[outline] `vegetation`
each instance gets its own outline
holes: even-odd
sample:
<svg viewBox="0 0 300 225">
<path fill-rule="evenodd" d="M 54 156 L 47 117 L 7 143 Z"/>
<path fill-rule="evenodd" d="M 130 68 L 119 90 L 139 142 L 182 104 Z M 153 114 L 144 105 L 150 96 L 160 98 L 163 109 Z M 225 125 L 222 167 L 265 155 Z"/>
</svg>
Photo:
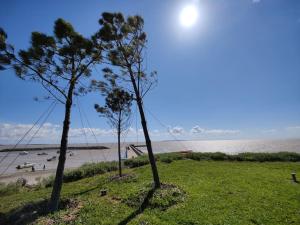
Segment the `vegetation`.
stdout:
<svg viewBox="0 0 300 225">
<path fill-rule="evenodd" d="M 225 161 L 248 162 L 300 162 L 300 154 L 291 152 L 265 153 L 242 153 L 235 155 L 227 155 L 227 154 L 218 152 L 214 153 L 204 153 L 198 152 L 188 153 L 172 152 L 170 153 L 163 153 L 155 155 L 156 161 L 159 161 L 163 163 L 170 163 L 174 161 L 182 160 L 209 161 Z M 118 170 L 118 163 L 114 161 L 110 162 L 90 163 L 85 164 L 80 167 L 76 169 L 67 170 L 64 174 L 63 179 L 64 183 L 75 181 L 85 178 L 110 172 Z M 10 183 L 6 185 L 0 183 L 0 196 L 2 196 L 26 191 L 28 188 L 24 187 L 21 182 L 17 181 L 16 183 Z M 132 168 L 141 167 L 145 165 L 149 164 L 149 159 L 146 154 L 132 159 L 124 160 L 124 166 L 128 168 Z M 49 178 L 44 178 L 41 182 L 36 185 L 30 187 L 30 189 L 38 189 L 44 187 L 52 187 L 54 182 L 54 176 L 47 177 Z"/>
<path fill-rule="evenodd" d="M 112 172 L 87 178 L 64 184 L 62 191 L 62 202 L 61 209 L 53 214 L 43 213 L 41 209 L 46 196 L 52 191 L 48 188 L 29 189 L 24 192 L 1 196 L 0 209 L 0 224 L 27 224 L 31 222 L 37 224 L 140 224 L 174 225 L 179 224 L 239 224 L 243 225 L 248 224 L 300 224 L 299 212 L 300 204 L 299 199 L 300 193 L 299 184 L 291 181 L 290 172 L 295 171 L 300 174 L 300 164 L 293 162 L 270 162 L 266 163 L 256 162 L 224 161 L 202 160 L 179 160 L 168 164 L 157 162 L 161 177 L 169 188 L 161 188 L 152 193 L 151 184 L 152 178 L 149 169 L 149 165 L 131 169 L 126 169 L 126 174 L 132 174 L 131 178 L 124 180 L 118 180 L 110 179 L 118 172 Z M 107 190 L 107 195 L 103 196 L 99 194 L 100 190 Z"/>
<path fill-rule="evenodd" d="M 119 176 L 122 177 L 121 154 L 121 133 L 126 130 L 129 126 L 129 119 L 131 112 L 131 108 L 132 99 L 129 93 L 117 87 L 116 87 L 113 82 L 110 86 L 106 85 L 108 88 L 102 89 L 104 93 L 102 93 L 106 96 L 105 101 L 105 105 L 102 107 L 95 103 L 95 108 L 98 113 L 102 116 L 107 118 L 112 128 L 116 129 L 117 133 L 118 143 L 118 149 L 119 171 Z"/>
<path fill-rule="evenodd" d="M 103 13 L 102 17 L 99 21 L 101 27 L 98 33 L 98 36 L 107 52 L 105 56 L 109 61 L 108 63 L 114 66 L 111 68 L 106 68 L 103 70 L 104 76 L 115 82 L 124 89 L 132 93 L 137 104 L 139 111 L 146 144 L 154 182 L 156 188 L 160 187 L 160 182 L 159 175 L 157 170 L 147 125 L 143 105 L 143 98 L 147 93 L 156 83 L 156 72 L 148 73 L 144 61 L 145 50 L 147 42 L 146 34 L 144 31 L 144 22 L 141 16 L 129 16 L 126 20 L 121 13 Z M 114 71 L 117 67 L 118 72 Z"/>
<path fill-rule="evenodd" d="M 13 57 L 13 53 L 14 49 L 13 46 L 7 43 L 7 35 L 5 31 L 0 27 L 0 71 L 2 70 L 6 70 L 7 68 L 11 63 L 11 61 Z"/>
<path fill-rule="evenodd" d="M 144 21 L 140 16 L 128 17 L 126 20 L 121 13 L 103 13 L 99 22 L 101 26 L 98 32 L 90 38 L 86 38 L 76 32 L 71 24 L 59 18 L 55 22 L 53 36 L 38 32 L 32 32 L 30 47 L 26 50 L 20 50 L 18 54 L 14 54 L 14 48 L 6 42 L 7 36 L 3 29 L 0 29 L 0 70 L 4 70 L 11 64 L 17 76 L 24 80 L 29 80 L 39 83 L 48 93 L 47 99 L 53 99 L 53 108 L 58 102 L 63 104 L 65 109 L 60 148 L 60 154 L 50 201 L 49 208 L 53 211 L 57 210 L 59 202 L 64 174 L 64 169 L 68 144 L 68 136 L 70 125 L 71 110 L 72 108 L 74 95 L 79 95 L 87 91 L 82 81 L 91 75 L 92 67 L 102 63 L 104 58 L 107 63 L 117 67 L 122 75 L 117 75 L 110 67 L 103 70 L 104 76 L 114 83 L 122 83 L 121 87 L 125 90 L 130 90 L 132 95 L 134 95 L 139 109 L 143 129 L 152 170 L 155 187 L 160 187 L 160 182 L 153 153 L 143 108 L 143 98 L 156 81 L 155 71 L 148 75 L 143 63 L 144 50 L 147 42 L 146 35 L 143 29 Z M 78 171 L 77 177 L 81 176 Z M 130 82 L 130 85 L 123 85 Z"/>
<path fill-rule="evenodd" d="M 240 153 L 235 155 L 231 155 L 219 152 L 194 152 L 188 153 L 172 152 L 170 153 L 164 153 L 155 155 L 156 159 L 162 162 L 166 163 L 170 163 L 176 160 L 190 159 L 199 161 L 202 160 L 226 161 L 242 161 L 265 162 L 300 162 L 300 154 L 292 152 L 287 152 L 265 153 L 254 153 L 250 152 L 246 153 Z M 136 158 L 130 159 L 125 161 L 125 165 L 132 168 L 142 166 L 150 163 L 145 155 Z"/>
<path fill-rule="evenodd" d="M 89 77 L 91 73 L 91 67 L 101 62 L 101 49 L 96 42 L 93 41 L 93 38 L 86 38 L 76 32 L 71 24 L 61 19 L 56 19 L 54 27 L 54 35 L 52 36 L 37 32 L 32 32 L 30 47 L 26 50 L 20 50 L 17 57 L 14 53 L 13 47 L 9 53 L 6 41 L 6 34 L 0 29 L 0 58 L 2 67 L 0 69 L 5 69 L 4 64 L 12 64 L 17 76 L 24 80 L 28 80 L 38 82 L 46 90 L 49 95 L 47 98 L 53 98 L 55 105 L 59 102 L 65 106 L 65 110 L 60 149 L 60 154 L 52 193 L 49 207 L 53 211 L 57 210 L 61 191 L 64 168 L 68 143 L 68 135 L 70 124 L 71 109 L 73 102 L 73 94 L 77 95 L 86 92 L 81 82 L 85 78 Z"/>
</svg>

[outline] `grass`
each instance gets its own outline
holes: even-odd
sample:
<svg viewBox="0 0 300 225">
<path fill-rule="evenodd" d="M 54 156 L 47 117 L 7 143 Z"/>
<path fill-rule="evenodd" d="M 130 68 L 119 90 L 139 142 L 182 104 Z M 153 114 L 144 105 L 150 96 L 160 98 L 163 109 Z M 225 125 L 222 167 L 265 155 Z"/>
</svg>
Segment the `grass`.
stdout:
<svg viewBox="0 0 300 225">
<path fill-rule="evenodd" d="M 38 216 L 31 215 L 31 220 L 36 224 L 137 224 L 184 225 L 207 224 L 239 224 L 243 225 L 252 224 L 300 224 L 300 184 L 291 182 L 291 171 L 295 171 L 300 175 L 300 164 L 296 162 L 251 162 L 245 161 L 179 160 L 163 163 L 169 157 L 159 156 L 162 162 L 158 161 L 158 167 L 161 180 L 169 188 L 151 192 L 150 186 L 152 179 L 150 166 L 146 165 L 125 170 L 124 173 L 130 175 L 128 179 L 119 180 L 111 179 L 117 172 L 108 172 L 104 174 L 86 178 L 64 184 L 62 191 L 62 198 L 76 202 L 75 206 L 63 208 L 54 214 Z M 36 190 L 29 190 L 7 195 L 1 197 L 0 206 L 1 218 L 13 218 L 29 204 L 34 210 L 34 204 L 38 205 L 50 196 L 51 188 L 41 188 Z M 107 195 L 101 197 L 99 193 L 103 189 L 107 190 Z M 173 154 L 171 158 L 178 157 Z M 13 224 L 12 220 L 7 224 Z M 22 224 L 26 224 L 23 220 Z"/>
</svg>

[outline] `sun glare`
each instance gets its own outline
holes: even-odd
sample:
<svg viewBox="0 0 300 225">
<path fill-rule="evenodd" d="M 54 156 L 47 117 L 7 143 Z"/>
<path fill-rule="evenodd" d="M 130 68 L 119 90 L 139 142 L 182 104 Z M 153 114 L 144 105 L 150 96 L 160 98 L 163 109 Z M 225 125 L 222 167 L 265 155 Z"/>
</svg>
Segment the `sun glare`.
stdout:
<svg viewBox="0 0 300 225">
<path fill-rule="evenodd" d="M 198 16 L 198 11 L 196 7 L 197 6 L 191 5 L 187 5 L 189 6 L 185 6 L 181 11 L 180 16 L 180 24 L 185 27 L 192 27 L 196 23 Z"/>
</svg>

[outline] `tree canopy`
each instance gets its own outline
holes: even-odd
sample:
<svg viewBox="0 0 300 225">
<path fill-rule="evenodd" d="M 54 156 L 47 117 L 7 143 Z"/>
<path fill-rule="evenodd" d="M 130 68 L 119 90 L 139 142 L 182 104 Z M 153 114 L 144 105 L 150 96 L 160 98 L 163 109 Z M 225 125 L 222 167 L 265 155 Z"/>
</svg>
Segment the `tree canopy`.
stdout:
<svg viewBox="0 0 300 225">
<path fill-rule="evenodd" d="M 12 63 L 12 59 L 14 58 L 13 52 L 14 50 L 13 46 L 7 43 L 7 35 L 5 31 L 1 28 L 0 29 L 0 70 L 4 70 L 7 69 L 7 65 L 8 66 Z"/>
<path fill-rule="evenodd" d="M 106 117 L 109 121 L 110 125 L 114 128 L 118 128 L 118 125 L 120 125 L 120 130 L 122 131 L 128 128 L 128 121 L 131 111 L 132 98 L 130 94 L 120 88 L 115 88 L 110 92 L 108 93 L 105 99 L 105 105 L 101 106 L 97 104 L 95 104 L 95 108 L 98 113 L 100 113 L 101 116 Z"/>
<path fill-rule="evenodd" d="M 93 41 L 93 38 L 86 38 L 76 32 L 71 24 L 61 19 L 56 19 L 54 27 L 54 35 L 52 36 L 38 32 L 32 32 L 31 39 L 31 46 L 26 50 L 20 50 L 13 66 L 17 75 L 22 79 L 35 81 L 41 83 L 43 87 L 47 90 L 49 94 L 60 102 L 64 103 L 67 98 L 67 85 L 73 82 L 77 84 L 76 86 L 75 93 L 83 93 L 84 87 L 77 81 L 82 77 L 89 77 L 91 74 L 91 66 L 101 62 L 101 46 L 97 43 Z"/>
</svg>

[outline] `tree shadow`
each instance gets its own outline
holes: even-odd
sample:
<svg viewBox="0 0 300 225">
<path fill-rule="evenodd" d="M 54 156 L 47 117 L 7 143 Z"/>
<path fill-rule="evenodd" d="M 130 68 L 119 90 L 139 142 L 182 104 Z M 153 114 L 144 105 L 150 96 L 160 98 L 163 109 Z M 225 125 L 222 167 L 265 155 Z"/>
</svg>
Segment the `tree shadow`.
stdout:
<svg viewBox="0 0 300 225">
<path fill-rule="evenodd" d="M 101 186 L 95 186 L 95 187 L 85 190 L 75 193 L 72 194 L 72 196 L 76 196 L 85 194 L 93 191 L 99 188 L 101 188 Z"/>
<path fill-rule="evenodd" d="M 15 209 L 13 209 L 6 213 L 0 213 L 0 224 L 3 225 L 23 225 L 30 224 L 35 221 L 38 217 L 45 215 L 49 213 L 48 207 L 49 199 L 45 199 L 40 201 L 34 202 L 30 202 L 22 206 Z M 59 210 L 66 208 L 69 205 L 70 201 L 69 199 L 65 199 L 60 201 Z"/>
<path fill-rule="evenodd" d="M 149 203 L 149 200 L 152 198 L 155 191 L 155 189 L 153 188 L 149 190 L 142 203 L 139 207 L 138 209 L 133 212 L 127 217 L 125 219 L 118 223 L 118 225 L 125 225 L 127 224 L 136 217 L 140 214 L 144 212 L 144 210 L 148 207 Z"/>
</svg>

